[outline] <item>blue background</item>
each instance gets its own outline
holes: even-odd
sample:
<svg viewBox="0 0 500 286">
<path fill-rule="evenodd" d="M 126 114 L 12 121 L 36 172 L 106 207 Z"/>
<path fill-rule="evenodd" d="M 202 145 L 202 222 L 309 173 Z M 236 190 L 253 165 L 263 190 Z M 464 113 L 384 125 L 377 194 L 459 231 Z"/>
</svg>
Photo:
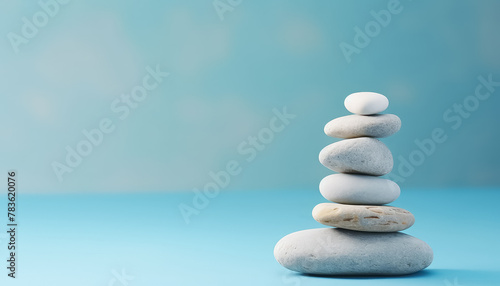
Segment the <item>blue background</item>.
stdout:
<svg viewBox="0 0 500 286">
<path fill-rule="evenodd" d="M 266 1 L 243 1 L 219 15 L 212 1 L 72 1 L 57 5 L 57 12 L 22 45 L 11 44 L 12 34 L 23 36 L 24 17 L 29 21 L 44 11 L 38 1 L 4 1 L 0 1 L 0 135 L 0 165 L 4 171 L 15 169 L 19 174 L 19 277 L 16 285 L 108 285 L 122 269 L 136 277 L 127 285 L 378 285 L 421 285 L 424 279 L 433 285 L 494 285 L 499 278 L 497 237 L 499 225 L 494 215 L 500 184 L 498 111 L 500 90 L 495 90 L 465 117 L 457 129 L 443 118 L 446 111 L 474 96 L 479 76 L 500 82 L 500 1 L 400 1 L 400 13 L 391 15 L 391 20 L 359 52 L 346 57 L 339 46 L 343 43 L 354 45 L 357 27 L 363 30 L 390 1 L 332 1 L 328 0 Z M 398 114 L 404 126 L 396 135 L 382 140 L 393 152 L 395 163 L 393 174 L 401 178 L 402 160 L 409 160 L 418 147 L 415 141 L 428 139 L 437 127 L 448 137 L 398 182 L 403 194 L 393 205 L 407 209 L 416 215 L 417 224 L 406 232 L 427 241 L 435 251 L 435 261 L 426 272 L 403 278 L 329 279 L 292 274 L 273 260 L 272 249 L 281 236 L 303 229 L 321 227 L 309 215 L 314 205 L 324 201 L 317 189 L 320 180 L 331 172 L 318 163 L 318 151 L 335 140 L 323 134 L 323 125 L 333 118 L 349 114 L 342 105 L 346 95 L 359 91 L 376 91 L 389 97 L 388 113 Z M 66 164 L 67 147 L 74 148 L 86 138 L 81 132 L 97 128 L 104 117 L 111 120 L 116 128 L 60 181 L 53 169 L 54 162 Z M 113 102 L 142 83 L 148 67 L 170 73 L 123 121 L 110 107 Z M 285 108 L 295 117 L 250 159 L 237 148 L 267 128 L 276 111 Z M 193 205 L 197 192 L 215 181 L 209 173 L 218 173 L 235 160 L 241 171 L 227 180 L 202 208 Z M 178 208 L 184 205 L 195 207 L 196 214 L 185 220 Z M 6 256 L 6 236 L 0 234 L 1 261 Z M 0 216 L 4 216 L 7 196 L 1 196 Z M 0 272 L 0 281 L 8 281 L 5 269 Z"/>
<path fill-rule="evenodd" d="M 480 74 L 500 81 L 499 1 L 400 1 L 401 13 L 391 16 L 391 21 L 348 63 L 339 46 L 343 42 L 354 45 L 355 27 L 361 28 L 374 19 L 370 12 L 387 9 L 388 1 L 245 1 L 219 17 L 211 1 L 71 1 L 61 6 L 58 12 L 27 44 L 19 44 L 17 54 L 7 36 L 11 32 L 22 36 L 23 17 L 30 18 L 42 9 L 34 2 L 2 1 L 0 12 L 0 68 L 2 107 L 0 126 L 3 137 L 0 158 L 4 168 L 19 168 L 29 180 L 23 182 L 24 190 L 31 192 L 99 192 L 192 190 L 210 181 L 209 172 L 224 169 L 227 161 L 245 159 L 236 149 L 240 144 L 266 127 L 273 114 L 272 109 L 287 106 L 289 112 L 297 116 L 244 170 L 227 189 L 301 189 L 314 187 L 329 171 L 318 163 L 317 156 L 322 147 L 334 141 L 323 134 L 323 125 L 335 117 L 349 114 L 343 106 L 343 99 L 354 91 L 373 91 L 385 94 L 390 100 L 389 112 L 401 117 L 404 126 L 398 134 L 383 141 L 393 150 L 397 170 L 399 155 L 407 158 L 416 147 L 414 140 L 428 138 L 434 128 L 443 128 L 450 137 L 403 183 L 412 187 L 496 186 L 500 184 L 498 142 L 500 135 L 495 127 L 500 101 L 497 90 L 455 130 L 443 118 L 444 111 L 474 94 Z M 82 130 L 96 128 L 102 118 L 111 118 L 117 127 L 73 172 L 64 174 L 62 183 L 58 181 L 52 166 L 53 162 L 65 163 L 66 146 L 74 147 L 83 139 Z M 109 109 L 112 101 L 140 84 L 148 66 L 157 66 L 171 75 L 122 121 Z"/>
</svg>

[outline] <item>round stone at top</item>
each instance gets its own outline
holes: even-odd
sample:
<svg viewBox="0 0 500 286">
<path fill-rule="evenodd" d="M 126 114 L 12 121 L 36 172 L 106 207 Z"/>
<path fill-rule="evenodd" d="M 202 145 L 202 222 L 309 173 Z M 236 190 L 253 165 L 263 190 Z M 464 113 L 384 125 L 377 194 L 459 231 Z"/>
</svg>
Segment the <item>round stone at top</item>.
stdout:
<svg viewBox="0 0 500 286">
<path fill-rule="evenodd" d="M 388 108 L 389 102 L 387 98 L 383 95 L 378 93 L 372 92 L 356 92 L 358 93 L 353 93 L 346 97 L 344 104 L 347 110 L 352 113 L 360 115 L 369 115 L 376 114 L 382 112 Z"/>
</svg>

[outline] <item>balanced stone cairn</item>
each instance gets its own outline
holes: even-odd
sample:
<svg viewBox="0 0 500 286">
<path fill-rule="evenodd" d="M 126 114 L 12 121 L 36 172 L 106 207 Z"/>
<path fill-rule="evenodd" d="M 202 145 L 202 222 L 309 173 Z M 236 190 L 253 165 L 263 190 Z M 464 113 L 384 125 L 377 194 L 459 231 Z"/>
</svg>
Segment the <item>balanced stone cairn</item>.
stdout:
<svg viewBox="0 0 500 286">
<path fill-rule="evenodd" d="M 319 153 L 319 161 L 326 167 L 339 173 L 327 176 L 320 183 L 319 188 L 322 195 L 328 200 L 335 203 L 321 203 L 312 210 L 313 218 L 320 223 L 335 228 L 324 228 L 304 230 L 287 235 L 278 242 L 274 250 L 275 259 L 286 268 L 302 273 L 320 275 L 401 275 L 414 273 L 428 267 L 433 259 L 432 249 L 424 242 L 412 236 L 399 232 L 413 226 L 414 216 L 408 211 L 400 208 L 384 205 L 392 202 L 400 196 L 400 188 L 396 183 L 390 180 L 378 177 L 389 173 L 393 167 L 393 156 L 384 143 L 375 138 L 387 137 L 398 132 L 402 124 L 398 116 L 391 114 L 381 114 L 389 105 L 388 99 L 383 95 L 370 92 L 358 92 L 348 96 L 344 103 L 347 110 L 355 114 L 337 118 L 327 123 L 324 129 L 327 136 L 345 139 L 327 146 Z"/>
</svg>

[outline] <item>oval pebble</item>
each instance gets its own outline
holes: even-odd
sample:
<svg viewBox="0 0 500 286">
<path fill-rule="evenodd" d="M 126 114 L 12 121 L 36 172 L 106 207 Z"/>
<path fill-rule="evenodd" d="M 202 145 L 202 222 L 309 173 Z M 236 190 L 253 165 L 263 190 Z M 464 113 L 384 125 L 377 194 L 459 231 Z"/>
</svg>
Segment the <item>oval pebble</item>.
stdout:
<svg viewBox="0 0 500 286">
<path fill-rule="evenodd" d="M 345 174 L 333 174 L 323 178 L 319 185 L 319 189 L 324 198 L 330 201 L 343 204 L 356 204 L 379 205 L 387 204 L 392 202 L 398 198 L 400 194 L 400 187 L 393 181 L 386 179 L 367 175 Z"/>
<path fill-rule="evenodd" d="M 344 104 L 347 110 L 352 113 L 362 115 L 367 115 L 376 114 L 382 112 L 386 110 L 389 104 L 388 98 L 381 94 L 373 92 L 356 92 L 358 93 L 353 93 L 346 97 Z"/>
<path fill-rule="evenodd" d="M 401 126 L 401 121 L 398 116 L 391 114 L 379 114 L 377 115 L 372 115 L 368 116 L 360 115 L 350 115 L 337 118 L 327 123 L 324 128 L 325 134 L 331 137 L 349 139 L 347 138 L 368 137 L 372 137 L 381 138 L 391 136 L 400 130 Z"/>
<path fill-rule="evenodd" d="M 433 259 L 433 251 L 425 242 L 412 236 L 400 232 L 388 233 L 378 233 L 360 232 L 334 228 L 321 228 L 299 231 L 285 236 L 275 245 L 274 254 L 277 261 L 283 266 L 290 270 L 308 274 L 323 275 L 403 275 L 417 272 L 429 266 Z"/>
<path fill-rule="evenodd" d="M 321 150 L 319 156 L 319 161 L 326 167 L 336 172 L 345 173 L 363 174 L 379 176 L 389 173 L 393 167 L 393 158 L 389 149 L 380 141 L 374 138 L 362 137 L 361 138 L 347 139 L 328 145 Z"/>
<path fill-rule="evenodd" d="M 312 211 L 313 218 L 321 224 L 352 230 L 370 232 L 394 232 L 404 230 L 410 227 L 414 224 L 415 220 L 414 216 L 408 211 L 400 208 L 389 206 L 376 206 L 354 205 L 349 205 L 330 203 L 320 203 Z"/>
</svg>

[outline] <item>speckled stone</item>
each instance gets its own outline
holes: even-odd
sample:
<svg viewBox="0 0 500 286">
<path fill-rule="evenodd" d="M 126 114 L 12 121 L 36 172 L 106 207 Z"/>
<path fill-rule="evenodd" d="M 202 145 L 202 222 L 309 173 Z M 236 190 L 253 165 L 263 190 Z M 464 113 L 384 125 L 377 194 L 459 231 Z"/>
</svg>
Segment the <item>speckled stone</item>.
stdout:
<svg viewBox="0 0 500 286">
<path fill-rule="evenodd" d="M 354 205 L 349 205 L 330 203 L 320 203 L 312 211 L 313 218 L 321 224 L 352 230 L 370 232 L 394 232 L 404 230 L 410 227 L 414 224 L 415 220 L 414 216 L 408 211 L 400 208 L 389 206 L 376 206 Z"/>
<path fill-rule="evenodd" d="M 343 204 L 356 204 L 379 205 L 387 204 L 392 202 L 398 198 L 400 194 L 400 189 L 397 183 L 390 180 L 378 177 L 366 175 L 346 174 L 333 174 L 326 177 L 320 182 L 319 187 L 321 193 L 327 200 Z"/>
<path fill-rule="evenodd" d="M 401 126 L 401 121 L 398 116 L 391 114 L 379 114 L 377 115 L 372 115 L 368 116 L 360 115 L 350 115 L 341 117 L 334 119 L 325 125 L 324 130 L 325 134 L 331 137 L 340 138 L 374 137 L 378 138 L 387 137 L 394 134 L 400 130 Z"/>
<path fill-rule="evenodd" d="M 290 270 L 308 274 L 323 275 L 403 275 L 417 272 L 429 266 L 433 259 L 433 251 L 425 242 L 414 237 L 400 232 L 388 233 L 381 233 L 359 232 L 336 228 L 323 228 L 304 230 L 290 234 L 281 239 L 275 246 L 274 255 L 277 261 L 283 266 Z"/>
<path fill-rule="evenodd" d="M 322 149 L 319 155 L 320 162 L 326 167 L 334 171 L 342 173 L 354 173 L 380 176 L 389 173 L 393 167 L 393 158 L 389 149 L 380 141 L 374 138 L 362 137 L 361 138 L 347 139 L 329 145 Z"/>
</svg>

